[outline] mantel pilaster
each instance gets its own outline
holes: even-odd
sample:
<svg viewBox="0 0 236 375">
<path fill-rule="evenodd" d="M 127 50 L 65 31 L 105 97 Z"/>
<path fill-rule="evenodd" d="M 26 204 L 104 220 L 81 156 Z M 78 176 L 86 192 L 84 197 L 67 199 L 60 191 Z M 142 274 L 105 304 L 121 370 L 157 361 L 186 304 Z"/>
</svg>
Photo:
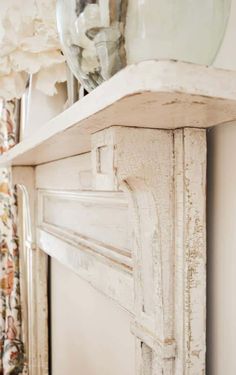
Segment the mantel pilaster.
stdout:
<svg viewBox="0 0 236 375">
<path fill-rule="evenodd" d="M 99 190 L 122 190 L 127 194 L 133 219 L 131 227 L 133 242 L 135 304 L 134 321 L 131 328 L 137 343 L 137 375 L 186 375 L 205 374 L 205 338 L 206 290 L 206 220 L 205 216 L 206 196 L 205 190 L 206 182 L 206 135 L 203 129 L 188 128 L 173 130 L 150 129 L 119 127 L 112 127 L 92 135 L 92 157 L 95 188 Z"/>
</svg>

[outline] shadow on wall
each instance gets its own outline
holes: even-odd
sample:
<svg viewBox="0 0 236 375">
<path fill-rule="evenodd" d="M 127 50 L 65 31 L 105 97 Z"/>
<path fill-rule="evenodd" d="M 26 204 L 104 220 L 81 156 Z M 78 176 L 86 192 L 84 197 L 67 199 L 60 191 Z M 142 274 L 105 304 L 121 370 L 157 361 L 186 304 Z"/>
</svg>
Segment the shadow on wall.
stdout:
<svg viewBox="0 0 236 375">
<path fill-rule="evenodd" d="M 236 370 L 235 341 L 236 341 L 236 299 L 235 295 L 236 275 L 236 177 L 235 169 L 236 160 L 236 122 L 226 125 L 217 127 L 209 131 L 208 136 L 208 266 L 208 270 L 207 340 L 207 375 L 236 375 Z"/>
</svg>

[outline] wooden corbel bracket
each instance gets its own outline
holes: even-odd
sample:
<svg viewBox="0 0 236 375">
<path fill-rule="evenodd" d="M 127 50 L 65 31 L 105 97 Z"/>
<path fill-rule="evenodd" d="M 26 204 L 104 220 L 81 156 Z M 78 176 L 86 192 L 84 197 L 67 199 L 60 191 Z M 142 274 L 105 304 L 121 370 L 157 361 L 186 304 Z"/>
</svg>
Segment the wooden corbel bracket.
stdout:
<svg viewBox="0 0 236 375">
<path fill-rule="evenodd" d="M 135 314 L 132 330 L 137 342 L 137 374 L 141 375 L 181 375 L 185 374 L 199 375 L 205 373 L 205 369 L 206 261 L 206 220 L 205 216 L 206 196 L 206 135 L 203 129 L 187 128 L 172 130 L 137 128 L 116 126 L 96 133 L 92 136 L 92 153 L 94 181 L 96 190 L 124 190 L 129 200 L 132 216 L 133 252 L 134 264 Z"/>
</svg>

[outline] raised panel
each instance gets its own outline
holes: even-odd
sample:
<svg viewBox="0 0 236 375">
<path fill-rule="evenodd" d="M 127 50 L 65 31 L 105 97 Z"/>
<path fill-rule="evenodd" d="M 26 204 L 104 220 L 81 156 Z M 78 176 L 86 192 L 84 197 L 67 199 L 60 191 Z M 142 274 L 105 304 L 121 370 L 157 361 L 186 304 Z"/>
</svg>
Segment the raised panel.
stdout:
<svg viewBox="0 0 236 375">
<path fill-rule="evenodd" d="M 56 259 L 82 277 L 107 296 L 115 300 L 126 309 L 133 312 L 133 265 L 131 251 L 131 236 L 128 203 L 123 192 L 66 191 L 46 190 L 38 190 L 38 228 L 37 239 L 39 247 L 50 256 Z"/>
<path fill-rule="evenodd" d="M 131 256 L 131 246 L 129 233 L 128 204 L 123 193 L 117 192 L 118 193 L 74 192 L 48 191 L 39 191 L 40 211 L 39 225 L 44 226 L 49 226 L 57 231 L 61 230 L 65 232 L 70 236 L 78 236 L 93 241 L 102 246 L 107 246 L 121 254 L 130 258 Z"/>
</svg>

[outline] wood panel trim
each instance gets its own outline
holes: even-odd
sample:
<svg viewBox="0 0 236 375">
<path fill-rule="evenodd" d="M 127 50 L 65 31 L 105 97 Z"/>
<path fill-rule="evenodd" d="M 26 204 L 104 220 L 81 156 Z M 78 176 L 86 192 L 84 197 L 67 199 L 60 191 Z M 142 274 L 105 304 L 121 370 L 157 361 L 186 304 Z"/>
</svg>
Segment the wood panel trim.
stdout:
<svg viewBox="0 0 236 375">
<path fill-rule="evenodd" d="M 112 128 L 93 134 L 92 145 L 94 184 L 97 189 L 123 189 L 129 198 L 133 213 L 134 283 L 135 294 L 134 317 L 132 328 L 137 343 L 136 374 L 149 375 L 187 375 L 205 374 L 206 328 L 206 159 L 206 131 L 202 129 L 160 130 L 117 127 Z M 100 149 L 107 148 L 107 157 L 110 161 L 108 166 L 97 168 Z"/>
<path fill-rule="evenodd" d="M 128 203 L 123 192 L 118 192 L 74 191 L 43 190 L 38 190 L 38 227 L 48 233 L 70 244 L 81 251 L 88 253 L 98 258 L 98 260 L 108 262 L 111 266 L 115 266 L 126 272 L 132 273 L 133 265 L 131 251 L 128 249 L 111 246 L 103 242 L 96 240 L 93 238 L 83 235 L 83 233 L 76 233 L 69 229 L 61 227 L 45 221 L 44 214 L 44 198 L 51 197 L 61 199 L 65 199 L 69 201 L 79 201 L 83 203 L 98 203 L 102 205 L 113 207 L 115 215 L 115 209 L 121 207 L 126 208 L 128 214 Z"/>
<path fill-rule="evenodd" d="M 54 234 L 48 232 L 39 227 L 37 231 L 38 245 L 47 255 L 54 258 L 91 284 L 93 287 L 114 300 L 121 306 L 133 314 L 134 293 L 133 288 L 133 277 L 130 271 L 127 272 L 127 267 L 120 267 L 114 266 L 114 262 L 105 261 L 101 260 L 100 255 L 94 256 L 94 252 L 88 251 L 86 247 L 76 245 L 67 240 L 62 236 L 57 236 Z"/>
</svg>

